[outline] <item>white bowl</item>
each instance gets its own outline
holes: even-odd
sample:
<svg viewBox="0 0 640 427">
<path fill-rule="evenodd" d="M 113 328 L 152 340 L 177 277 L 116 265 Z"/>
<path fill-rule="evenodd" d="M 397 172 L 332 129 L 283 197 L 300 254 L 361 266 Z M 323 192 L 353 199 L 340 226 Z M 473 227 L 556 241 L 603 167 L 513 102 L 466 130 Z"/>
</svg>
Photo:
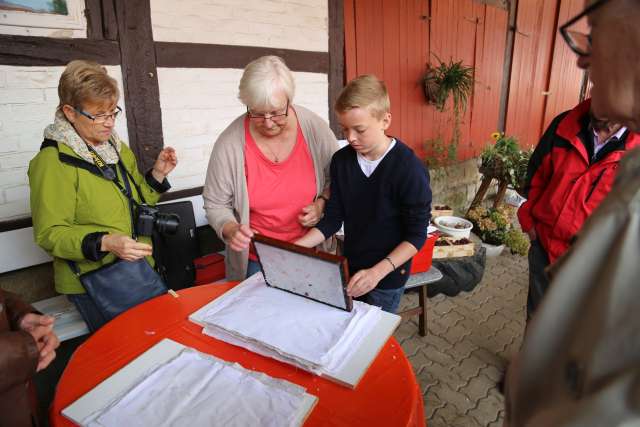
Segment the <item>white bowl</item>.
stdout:
<svg viewBox="0 0 640 427">
<path fill-rule="evenodd" d="M 433 219 L 434 225 L 441 231 L 446 234 L 456 238 L 469 238 L 471 230 L 473 226 L 472 223 L 465 219 L 459 217 L 451 216 L 441 216 Z M 459 224 L 464 225 L 464 228 L 456 228 L 454 227 Z"/>
</svg>

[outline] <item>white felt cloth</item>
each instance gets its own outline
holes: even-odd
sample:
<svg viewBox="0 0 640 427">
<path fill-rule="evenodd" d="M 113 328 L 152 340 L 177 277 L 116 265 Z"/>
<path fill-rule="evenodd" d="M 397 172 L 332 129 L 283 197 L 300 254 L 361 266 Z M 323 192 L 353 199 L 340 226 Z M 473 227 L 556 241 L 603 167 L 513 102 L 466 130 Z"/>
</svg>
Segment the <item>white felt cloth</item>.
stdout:
<svg viewBox="0 0 640 427">
<path fill-rule="evenodd" d="M 263 426 L 289 426 L 296 425 L 305 395 L 305 389 L 289 382 L 272 378 L 264 374 L 247 370 L 242 367 L 187 348 L 173 359 L 142 378 L 138 383 L 120 396 L 106 408 L 82 421 L 83 426 L 97 427 L 110 426 L 201 426 L 219 425 L 234 426 L 258 425 Z"/>
<path fill-rule="evenodd" d="M 217 299 L 203 315 L 200 320 L 205 324 L 204 333 L 262 354 L 271 356 L 280 360 L 293 361 L 314 371 L 332 371 L 339 368 L 347 359 L 362 338 L 369 334 L 380 318 L 380 308 L 354 301 L 353 311 L 348 312 L 279 290 L 267 287 L 261 274 L 256 274 L 241 284 L 231 292 Z"/>
</svg>

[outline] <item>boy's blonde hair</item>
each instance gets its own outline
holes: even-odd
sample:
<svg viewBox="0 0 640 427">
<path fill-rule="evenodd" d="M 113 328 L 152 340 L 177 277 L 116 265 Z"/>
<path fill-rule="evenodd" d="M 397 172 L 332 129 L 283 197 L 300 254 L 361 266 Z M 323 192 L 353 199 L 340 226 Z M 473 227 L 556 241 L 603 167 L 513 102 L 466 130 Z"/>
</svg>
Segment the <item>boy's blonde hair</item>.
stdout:
<svg viewBox="0 0 640 427">
<path fill-rule="evenodd" d="M 383 118 L 386 113 L 390 112 L 390 101 L 387 89 L 383 81 L 379 80 L 376 76 L 370 74 L 366 75 L 362 75 L 350 81 L 342 91 L 335 104 L 335 109 L 339 114 L 355 108 L 360 108 L 367 109 L 372 116 L 379 120 Z"/>
<path fill-rule="evenodd" d="M 80 108 L 86 101 L 101 102 L 105 101 L 116 103 L 119 98 L 119 92 L 116 80 L 108 75 L 105 67 L 93 61 L 81 60 L 75 60 L 68 63 L 60 78 L 58 89 L 59 101 L 58 109 L 62 109 L 65 103 L 75 108 Z"/>
</svg>

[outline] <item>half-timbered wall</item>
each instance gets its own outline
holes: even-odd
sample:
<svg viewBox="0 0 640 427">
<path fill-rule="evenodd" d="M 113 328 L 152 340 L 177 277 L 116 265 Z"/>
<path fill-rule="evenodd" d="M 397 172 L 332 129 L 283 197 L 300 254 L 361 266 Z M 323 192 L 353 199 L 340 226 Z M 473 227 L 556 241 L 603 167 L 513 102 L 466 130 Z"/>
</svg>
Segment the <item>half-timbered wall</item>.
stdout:
<svg viewBox="0 0 640 427">
<path fill-rule="evenodd" d="M 120 104 L 126 110 L 116 127 L 121 136 L 135 150 L 141 170 L 149 169 L 158 151 L 165 145 L 175 146 L 179 157 L 179 165 L 171 176 L 172 189 L 164 200 L 200 195 L 209 158 L 214 142 L 222 130 L 245 109 L 237 99 L 237 88 L 243 67 L 251 60 L 263 55 L 281 55 L 295 74 L 297 88 L 294 102 L 312 110 L 336 127 L 329 106 L 343 85 L 343 0 L 180 0 L 66 0 L 71 14 L 65 18 L 0 12 L 0 272 L 43 261 L 41 255 L 34 255 L 32 261 L 5 264 L 5 255 L 17 258 L 4 250 L 18 239 L 22 244 L 30 229 L 29 192 L 26 174 L 29 160 L 35 155 L 42 140 L 43 127 L 52 122 L 57 100 L 57 82 L 65 64 L 74 59 L 90 59 L 107 65 L 110 74 L 118 80 L 122 93 Z"/>
<path fill-rule="evenodd" d="M 92 59 L 105 63 L 118 63 L 108 67 L 110 74 L 120 81 L 122 93 L 120 104 L 124 107 L 129 96 L 140 103 L 138 94 L 123 85 L 122 69 L 128 69 L 129 80 L 140 79 L 140 69 L 151 66 L 149 80 L 157 79 L 158 120 L 140 123 L 148 115 L 154 116 L 153 106 L 136 106 L 143 114 L 132 112 L 118 121 L 117 130 L 144 162 L 147 152 L 157 152 L 162 144 L 177 148 L 180 164 L 171 177 L 172 191 L 195 189 L 203 184 L 209 156 L 217 135 L 245 109 L 237 99 L 237 89 L 243 66 L 250 60 L 264 54 L 282 54 L 294 71 L 297 87 L 295 102 L 311 109 L 329 122 L 329 6 L 327 0 L 286 0 L 237 2 L 233 0 L 184 0 L 180 2 L 157 0 L 149 2 L 152 41 L 148 44 L 155 52 L 155 64 L 136 63 L 122 64 L 118 57 L 145 45 L 131 45 L 131 40 L 143 26 L 139 22 L 139 7 L 127 1 L 86 1 L 103 9 L 92 15 L 104 19 L 93 26 L 91 39 L 98 40 Z M 27 172 L 28 162 L 36 153 L 42 140 L 42 130 L 52 120 L 57 100 L 57 82 L 64 66 L 30 66 L 1 64 L 20 62 L 19 52 L 12 52 L 9 60 L 0 45 L 0 222 L 29 216 Z M 75 38 L 85 43 L 88 32 L 83 0 L 67 0 L 71 14 L 81 7 L 82 20 L 69 28 L 38 28 L 41 16 L 22 12 L 18 20 L 15 14 L 0 14 L 0 34 L 36 37 L 51 41 Z M 86 57 L 80 52 L 73 54 L 74 46 L 61 46 L 69 59 Z M 101 61 L 100 46 L 118 47 L 120 55 L 112 51 Z M 135 28 L 113 20 L 135 19 Z M 32 58 L 33 63 L 46 62 L 47 58 Z M 117 12 L 118 4 L 127 5 L 124 11 Z M 151 163 L 148 157 L 142 169 Z M 153 142 L 144 135 L 152 135 Z"/>
</svg>

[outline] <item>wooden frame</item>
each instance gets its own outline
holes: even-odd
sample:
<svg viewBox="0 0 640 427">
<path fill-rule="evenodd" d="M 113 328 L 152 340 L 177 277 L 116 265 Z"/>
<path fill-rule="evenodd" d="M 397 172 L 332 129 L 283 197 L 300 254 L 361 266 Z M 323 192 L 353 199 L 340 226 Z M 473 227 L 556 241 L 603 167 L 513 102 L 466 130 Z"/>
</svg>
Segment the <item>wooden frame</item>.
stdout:
<svg viewBox="0 0 640 427">
<path fill-rule="evenodd" d="M 55 29 L 74 29 L 81 30 L 85 28 L 84 19 L 84 0 L 67 0 L 67 15 L 62 15 L 51 13 L 45 13 L 5 10 L 0 13 L 0 25 L 8 26 Z"/>
<path fill-rule="evenodd" d="M 303 247 L 284 241 L 256 234 L 252 241 L 252 246 L 257 257 L 267 285 L 288 292 L 334 307 L 350 312 L 353 307 L 352 298 L 347 295 L 346 289 L 349 278 L 346 258 L 344 257 Z M 306 261 L 304 272 L 315 278 L 294 273 L 296 268 Z M 320 277 L 314 276 L 315 271 L 309 271 L 316 268 Z M 295 279 L 288 277 L 289 272 L 295 274 Z M 327 289 L 331 286 L 339 286 L 339 289 Z M 340 277 L 340 284 L 334 281 L 336 277 Z M 308 258 L 313 260 L 310 265 Z M 327 279 L 324 283 L 321 279 Z M 336 270 L 331 272 L 331 268 Z"/>
</svg>

